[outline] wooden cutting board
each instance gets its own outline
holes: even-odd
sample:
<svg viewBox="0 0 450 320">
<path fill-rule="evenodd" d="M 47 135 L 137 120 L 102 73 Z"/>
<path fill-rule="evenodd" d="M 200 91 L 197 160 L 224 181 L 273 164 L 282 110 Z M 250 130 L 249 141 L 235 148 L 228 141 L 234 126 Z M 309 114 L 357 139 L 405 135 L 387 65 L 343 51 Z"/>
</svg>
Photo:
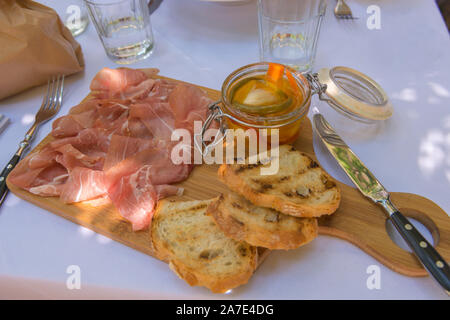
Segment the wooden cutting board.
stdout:
<svg viewBox="0 0 450 320">
<path fill-rule="evenodd" d="M 341 207 L 333 215 L 325 217 L 319 219 L 319 233 L 347 240 L 375 258 L 388 267 L 395 271 L 408 276 L 426 276 L 427 273 L 413 254 L 400 248 L 391 240 L 386 231 L 386 217 L 382 209 L 365 198 L 354 188 L 338 182 L 342 195 Z M 150 243 L 149 231 L 132 232 L 130 223 L 123 219 L 111 204 L 95 205 L 84 203 L 70 205 L 62 203 L 58 198 L 36 196 L 15 186 L 8 181 L 8 186 L 12 192 L 21 198 L 76 223 L 149 255 L 154 256 Z M 404 214 L 421 222 L 431 231 L 436 248 L 446 260 L 450 261 L 450 218 L 440 207 L 430 200 L 414 194 L 393 192 L 392 196 L 393 202 Z M 184 199 L 208 199 L 229 191 L 227 187 L 218 180 L 217 175 L 218 165 L 201 165 L 195 167 L 189 178 L 178 185 L 185 188 Z M 293 144 L 297 149 L 309 154 L 314 158 L 312 127 L 309 119 L 305 119 L 299 139 Z M 220 92 L 212 89 L 200 87 L 206 91 L 211 99 L 216 100 L 220 99 Z M 31 152 L 36 152 L 54 138 L 48 136 Z M 261 249 L 260 254 L 260 262 L 266 257 L 270 250 Z"/>
</svg>

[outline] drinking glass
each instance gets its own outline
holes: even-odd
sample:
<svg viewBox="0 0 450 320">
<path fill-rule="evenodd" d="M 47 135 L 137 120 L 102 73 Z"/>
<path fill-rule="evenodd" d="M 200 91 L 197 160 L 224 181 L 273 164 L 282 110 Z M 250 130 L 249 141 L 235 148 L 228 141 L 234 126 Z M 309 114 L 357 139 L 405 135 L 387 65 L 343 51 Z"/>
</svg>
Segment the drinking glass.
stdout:
<svg viewBox="0 0 450 320">
<path fill-rule="evenodd" d="M 89 19 L 87 11 L 86 6 L 83 0 L 71 0 L 66 9 L 65 14 L 64 23 L 66 27 L 70 30 L 73 36 L 76 36 L 84 32 L 89 22 Z"/>
<path fill-rule="evenodd" d="M 47 6 L 53 8 L 57 12 L 65 26 L 71 31 L 72 35 L 76 36 L 84 32 L 86 28 L 89 23 L 89 19 L 87 11 L 84 0 L 40 0 L 39 2 Z"/>
<path fill-rule="evenodd" d="M 85 0 L 91 19 L 95 26 L 100 39 L 108 56 L 117 63 L 122 64 L 129 64 L 147 58 L 152 53 L 154 46 L 154 42 L 150 20 L 149 10 L 146 0 Z"/>
<path fill-rule="evenodd" d="M 310 72 L 314 62 L 321 23 L 325 14 L 326 8 L 326 0 L 258 0 L 259 41 L 260 49 L 260 59 L 263 61 L 275 62 L 287 65 L 301 72 Z"/>
</svg>

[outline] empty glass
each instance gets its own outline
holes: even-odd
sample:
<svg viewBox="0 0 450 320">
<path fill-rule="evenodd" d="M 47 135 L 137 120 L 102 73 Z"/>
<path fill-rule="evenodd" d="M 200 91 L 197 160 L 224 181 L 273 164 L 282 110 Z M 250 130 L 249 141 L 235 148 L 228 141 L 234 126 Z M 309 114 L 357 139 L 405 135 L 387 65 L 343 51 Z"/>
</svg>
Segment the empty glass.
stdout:
<svg viewBox="0 0 450 320">
<path fill-rule="evenodd" d="M 314 62 L 321 23 L 326 10 L 326 0 L 258 0 L 259 37 L 260 51 L 260 59 L 263 61 L 276 62 L 290 66 L 301 72 L 306 72 L 311 71 Z"/>
<path fill-rule="evenodd" d="M 85 0 L 91 18 L 95 25 L 98 34 L 108 56 L 117 63 L 124 64 L 132 63 L 146 58 L 151 54 L 154 47 L 154 43 L 150 20 L 148 5 L 146 0 Z"/>
</svg>

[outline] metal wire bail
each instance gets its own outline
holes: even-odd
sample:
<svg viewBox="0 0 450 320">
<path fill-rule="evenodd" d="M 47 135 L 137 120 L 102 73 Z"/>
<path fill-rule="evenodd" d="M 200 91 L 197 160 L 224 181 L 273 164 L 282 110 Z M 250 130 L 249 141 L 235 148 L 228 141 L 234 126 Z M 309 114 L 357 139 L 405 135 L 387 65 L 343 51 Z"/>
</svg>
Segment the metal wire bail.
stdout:
<svg viewBox="0 0 450 320">
<path fill-rule="evenodd" d="M 321 84 L 318 78 L 318 74 L 316 73 L 308 73 L 304 75 L 310 84 L 312 89 L 311 95 L 318 94 L 320 100 L 328 100 L 322 96 L 325 92 L 327 88 L 327 84 Z"/>
<path fill-rule="evenodd" d="M 205 157 L 216 145 L 222 141 L 224 137 L 223 133 L 224 129 L 222 125 L 222 118 L 224 115 L 219 105 L 222 102 L 219 100 L 209 105 L 208 109 L 208 115 L 204 123 L 200 134 L 194 134 L 194 144 L 198 151 Z M 212 142 L 208 144 L 204 141 L 204 136 L 207 130 L 210 126 L 213 120 L 219 121 L 220 124 L 216 134 Z M 220 139 L 218 138 L 219 134 L 221 135 Z"/>
</svg>

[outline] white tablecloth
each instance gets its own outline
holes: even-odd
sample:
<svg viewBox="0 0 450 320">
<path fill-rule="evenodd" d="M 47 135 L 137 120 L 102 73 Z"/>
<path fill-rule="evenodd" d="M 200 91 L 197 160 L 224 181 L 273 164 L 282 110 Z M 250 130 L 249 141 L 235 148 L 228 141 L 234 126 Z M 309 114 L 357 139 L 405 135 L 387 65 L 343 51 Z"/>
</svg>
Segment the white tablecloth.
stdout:
<svg viewBox="0 0 450 320">
<path fill-rule="evenodd" d="M 93 297 L 106 298 L 205 298 L 264 299 L 355 298 L 384 299 L 388 298 L 447 299 L 446 294 L 429 278 L 411 278 L 395 273 L 349 243 L 323 235 L 307 246 L 288 252 L 273 252 L 255 274 L 248 284 L 234 290 L 228 295 L 214 295 L 203 288 L 189 286 L 174 275 L 165 264 L 10 195 L 0 210 L 0 298 L 16 297 L 69 298 Z M 359 19 L 352 21 L 337 21 L 332 14 L 332 0 L 321 33 L 315 68 L 343 65 L 359 69 L 374 78 L 385 88 L 395 107 L 394 117 L 382 124 L 368 127 L 345 119 L 323 103 L 316 104 L 346 141 L 389 190 L 416 193 L 431 199 L 450 213 L 450 46 L 449 35 L 433 0 L 402 0 L 390 1 L 348 0 L 349 4 Z M 152 57 L 131 67 L 158 67 L 163 75 L 218 89 L 227 75 L 236 68 L 258 60 L 256 1 L 237 6 L 228 6 L 191 0 L 165 0 L 151 18 L 157 46 Z M 39 106 L 45 87 L 38 87 L 0 102 L 0 112 L 12 118 L 12 123 L 0 137 L 1 148 L 0 164 L 5 164 L 13 153 Z M 118 67 L 107 58 L 91 22 L 86 32 L 77 38 L 83 48 L 86 64 L 84 73 L 67 78 L 62 115 L 88 93 L 89 82 L 101 67 Z M 328 172 L 341 181 L 350 183 L 315 136 L 315 149 L 320 162 Z M 367 7 L 375 3 L 381 7 L 381 30 L 370 30 L 366 27 Z M 75 264 L 81 268 L 81 290 L 67 290 L 67 267 Z M 370 290 L 365 286 L 369 275 L 365 272 L 370 264 L 381 267 L 381 288 Z M 36 142 L 48 134 L 51 126 L 49 122 L 39 130 Z"/>
</svg>

